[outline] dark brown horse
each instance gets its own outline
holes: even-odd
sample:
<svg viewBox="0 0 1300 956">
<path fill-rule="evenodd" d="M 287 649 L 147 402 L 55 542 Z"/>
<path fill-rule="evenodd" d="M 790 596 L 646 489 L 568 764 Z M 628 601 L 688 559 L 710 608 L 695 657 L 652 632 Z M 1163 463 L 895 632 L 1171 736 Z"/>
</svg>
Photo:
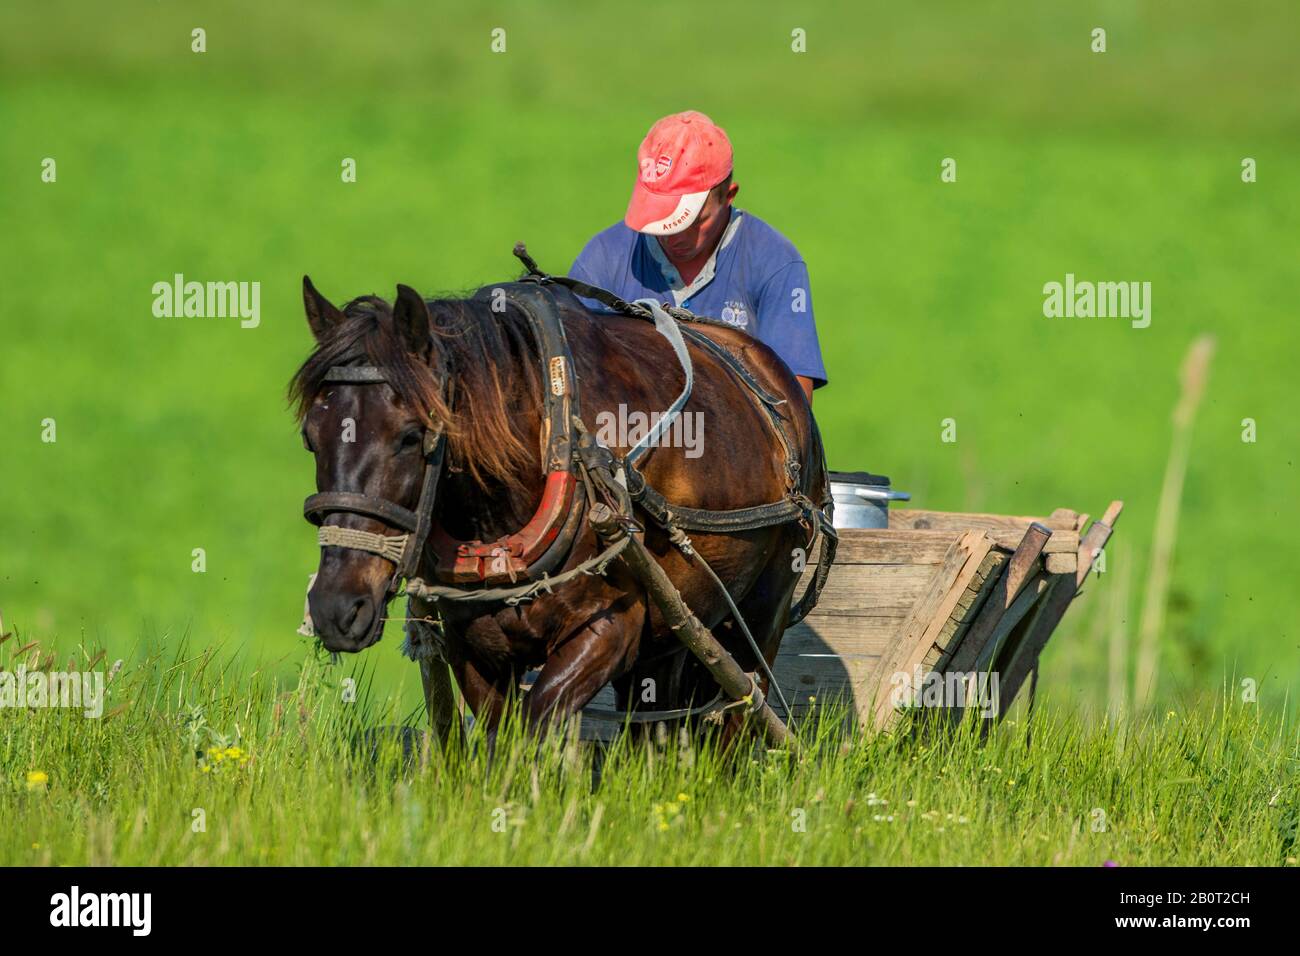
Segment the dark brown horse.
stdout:
<svg viewBox="0 0 1300 956">
<path fill-rule="evenodd" d="M 484 299 L 426 300 L 402 286 L 394 306 L 368 295 L 337 309 L 304 280 L 305 308 L 317 346 L 290 383 L 307 447 L 315 453 L 318 489 L 361 493 L 415 509 L 421 488 L 423 435 L 440 427 L 446 436 L 446 463 L 436 488 L 435 520 L 453 539 L 490 541 L 517 531 L 536 512 L 543 493 L 542 377 L 538 343 L 519 308 L 495 309 Z M 606 683 L 613 683 L 620 708 L 666 709 L 713 699 L 718 687 L 664 625 L 639 584 L 615 561 L 604 576 L 583 576 L 519 606 L 438 601 L 451 671 L 476 718 L 494 727 L 525 671 L 540 670 L 522 705 L 527 722 L 536 726 L 580 711 Z M 786 490 L 783 455 L 766 415 L 717 356 L 691 343 L 695 387 L 683 411 L 701 425 L 702 449 L 655 446 L 640 464 L 651 485 L 677 506 L 724 510 L 780 501 Z M 579 416 L 591 426 L 618 414 L 663 412 L 683 388 L 683 370 L 653 324 L 634 318 L 590 312 L 570 291 L 554 290 L 580 388 Z M 795 551 L 809 546 L 810 528 L 792 520 L 782 525 L 730 534 L 692 534 L 695 548 L 725 583 L 769 663 L 776 657 L 798 578 Z M 380 639 L 394 563 L 376 554 L 325 545 L 308 605 L 321 642 L 331 651 L 358 652 Z M 778 407 L 801 467 L 800 491 L 814 501 L 824 500 L 826 483 L 822 451 L 807 400 L 794 375 L 768 347 L 740 330 L 706 325 L 700 329 L 742 361 L 762 387 L 785 402 Z M 715 583 L 648 521 L 645 542 L 693 611 L 748 671 L 757 664 Z M 351 365 L 382 367 L 385 385 L 326 382 L 332 368 Z M 331 515 L 327 524 L 383 535 L 394 532 L 384 521 L 351 513 Z M 561 571 L 591 557 L 600 547 L 585 520 Z M 420 577 L 434 580 L 432 548 L 419 556 Z M 622 435 L 609 445 L 620 456 L 629 449 Z"/>
</svg>

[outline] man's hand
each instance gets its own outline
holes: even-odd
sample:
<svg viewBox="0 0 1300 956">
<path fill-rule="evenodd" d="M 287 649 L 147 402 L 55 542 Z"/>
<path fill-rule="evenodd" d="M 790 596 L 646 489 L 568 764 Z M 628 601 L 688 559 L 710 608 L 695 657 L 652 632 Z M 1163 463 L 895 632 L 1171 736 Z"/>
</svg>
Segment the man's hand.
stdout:
<svg viewBox="0 0 1300 956">
<path fill-rule="evenodd" d="M 814 381 L 809 378 L 801 376 L 796 376 L 806 395 L 809 405 L 811 406 L 813 399 Z"/>
</svg>

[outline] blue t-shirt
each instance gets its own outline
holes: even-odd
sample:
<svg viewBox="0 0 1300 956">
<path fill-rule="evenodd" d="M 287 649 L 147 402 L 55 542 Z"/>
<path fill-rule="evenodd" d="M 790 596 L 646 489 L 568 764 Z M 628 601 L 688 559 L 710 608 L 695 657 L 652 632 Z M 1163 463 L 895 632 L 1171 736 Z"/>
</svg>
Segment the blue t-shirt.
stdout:
<svg viewBox="0 0 1300 956">
<path fill-rule="evenodd" d="M 814 321 L 807 268 L 793 244 L 765 222 L 733 206 L 727 227 L 713 256 L 690 285 L 685 285 L 654 237 L 636 232 L 620 221 L 591 238 L 570 269 L 570 276 L 610 291 L 628 301 L 646 297 L 687 308 L 696 314 L 717 318 L 745 330 L 773 349 L 796 375 L 813 379 L 816 388 L 827 383 Z M 596 310 L 604 306 L 584 300 Z"/>
</svg>

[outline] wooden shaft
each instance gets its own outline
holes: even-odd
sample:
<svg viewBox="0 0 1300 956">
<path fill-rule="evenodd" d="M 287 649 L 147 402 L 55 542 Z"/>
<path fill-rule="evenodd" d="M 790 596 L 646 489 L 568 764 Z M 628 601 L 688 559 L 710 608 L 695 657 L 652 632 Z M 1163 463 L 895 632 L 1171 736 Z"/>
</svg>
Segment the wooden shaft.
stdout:
<svg viewBox="0 0 1300 956">
<path fill-rule="evenodd" d="M 629 543 L 619 556 L 643 585 L 675 635 L 704 665 L 729 697 L 738 701 L 750 697 L 758 689 L 745 671 L 689 609 L 661 566 L 656 562 L 639 539 L 632 535 Z M 759 699 L 751 712 L 768 741 L 774 745 L 794 749 L 798 742 L 764 698 Z M 602 539 L 612 543 L 628 535 L 614 510 L 598 502 L 587 514 L 593 528 Z"/>
</svg>

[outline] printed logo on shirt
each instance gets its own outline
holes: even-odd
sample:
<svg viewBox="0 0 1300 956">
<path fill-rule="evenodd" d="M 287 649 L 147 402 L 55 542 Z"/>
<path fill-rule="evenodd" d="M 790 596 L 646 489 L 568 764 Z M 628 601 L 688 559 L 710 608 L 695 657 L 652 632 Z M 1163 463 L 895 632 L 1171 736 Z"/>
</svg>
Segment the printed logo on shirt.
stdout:
<svg viewBox="0 0 1300 956">
<path fill-rule="evenodd" d="M 722 321 L 739 328 L 747 328 L 749 324 L 749 317 L 745 303 L 728 299 L 724 304 L 720 317 Z"/>
</svg>

